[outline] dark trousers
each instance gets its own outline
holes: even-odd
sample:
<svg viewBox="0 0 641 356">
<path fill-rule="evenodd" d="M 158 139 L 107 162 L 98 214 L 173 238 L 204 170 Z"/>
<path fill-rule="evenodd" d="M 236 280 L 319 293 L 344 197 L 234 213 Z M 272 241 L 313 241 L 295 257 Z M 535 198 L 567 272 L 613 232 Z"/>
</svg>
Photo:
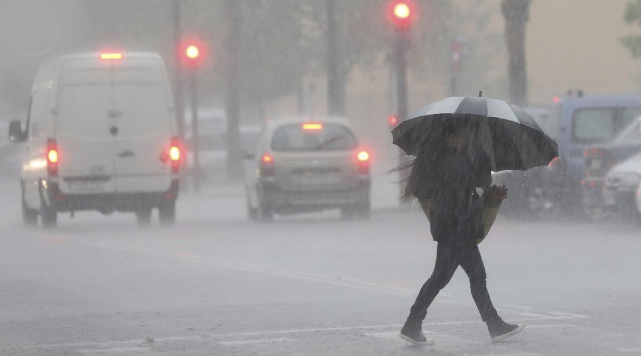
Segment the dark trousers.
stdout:
<svg viewBox="0 0 641 356">
<path fill-rule="evenodd" d="M 444 243 L 438 243 L 436 262 L 432 275 L 422 287 L 411 310 L 410 317 L 420 323 L 425 317 L 428 308 L 439 292 L 442 289 L 448 284 L 458 267 L 461 266 L 468 276 L 470 281 L 471 292 L 474 300 L 480 313 L 482 320 L 487 323 L 492 323 L 499 320 L 498 314 L 492 304 L 486 285 L 486 274 L 483 262 L 478 247 L 474 241 L 470 241 L 461 245 Z"/>
</svg>

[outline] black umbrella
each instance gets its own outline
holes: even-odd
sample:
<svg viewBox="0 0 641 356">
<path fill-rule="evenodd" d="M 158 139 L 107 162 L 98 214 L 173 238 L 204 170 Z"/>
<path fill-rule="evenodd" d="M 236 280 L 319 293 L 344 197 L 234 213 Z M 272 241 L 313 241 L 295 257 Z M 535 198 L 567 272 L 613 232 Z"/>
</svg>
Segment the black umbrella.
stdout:
<svg viewBox="0 0 641 356">
<path fill-rule="evenodd" d="M 558 156 L 558 147 L 556 142 L 549 137 L 527 113 L 518 107 L 496 99 L 465 96 L 467 97 L 452 97 L 430 104 L 405 120 L 392 131 L 393 143 L 403 149 L 407 154 L 416 156 L 420 148 L 424 143 L 435 142 L 443 138 L 441 130 L 447 125 L 454 124 L 471 124 L 477 128 L 476 133 L 477 147 L 482 147 L 490 157 L 493 171 L 510 170 L 525 170 L 538 166 L 546 165 L 553 159 Z"/>
</svg>

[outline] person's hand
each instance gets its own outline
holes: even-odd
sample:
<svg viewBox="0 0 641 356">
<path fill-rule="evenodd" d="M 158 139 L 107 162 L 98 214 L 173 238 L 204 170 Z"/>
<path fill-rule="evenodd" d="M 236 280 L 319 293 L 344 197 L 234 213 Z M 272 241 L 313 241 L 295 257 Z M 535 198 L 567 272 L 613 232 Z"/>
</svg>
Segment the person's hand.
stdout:
<svg viewBox="0 0 641 356">
<path fill-rule="evenodd" d="M 508 194 L 508 190 L 503 184 L 502 186 L 492 185 L 487 190 L 488 197 L 492 199 L 499 200 L 501 201 L 506 199 Z"/>
</svg>

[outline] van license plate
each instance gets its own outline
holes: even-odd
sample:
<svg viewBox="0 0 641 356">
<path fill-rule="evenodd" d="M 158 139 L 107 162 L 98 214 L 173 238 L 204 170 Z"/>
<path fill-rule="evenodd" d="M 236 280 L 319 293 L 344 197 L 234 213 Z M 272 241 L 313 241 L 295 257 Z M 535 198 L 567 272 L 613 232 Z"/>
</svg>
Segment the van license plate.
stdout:
<svg viewBox="0 0 641 356">
<path fill-rule="evenodd" d="M 105 188 L 105 181 L 87 180 L 77 180 L 75 181 L 69 181 L 68 184 L 69 189 L 74 191 L 85 192 L 91 191 L 92 192 L 99 191 L 103 191 Z"/>
</svg>

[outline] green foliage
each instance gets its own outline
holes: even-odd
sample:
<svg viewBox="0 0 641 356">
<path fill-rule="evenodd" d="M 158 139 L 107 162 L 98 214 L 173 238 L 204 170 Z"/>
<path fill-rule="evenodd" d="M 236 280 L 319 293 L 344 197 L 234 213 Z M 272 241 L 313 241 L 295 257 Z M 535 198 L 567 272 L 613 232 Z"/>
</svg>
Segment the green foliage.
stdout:
<svg viewBox="0 0 641 356">
<path fill-rule="evenodd" d="M 641 0 L 635 0 L 627 3 L 627 5 L 624 14 L 624 21 L 628 24 L 632 24 L 636 22 L 637 24 L 641 25 Z"/>
<path fill-rule="evenodd" d="M 624 21 L 630 25 L 634 24 L 641 25 L 641 0 L 629 1 L 626 7 L 624 14 Z M 622 37 L 620 41 L 624 47 L 628 48 L 635 59 L 641 57 L 641 36 L 635 35 L 627 35 L 629 36 Z"/>
</svg>

